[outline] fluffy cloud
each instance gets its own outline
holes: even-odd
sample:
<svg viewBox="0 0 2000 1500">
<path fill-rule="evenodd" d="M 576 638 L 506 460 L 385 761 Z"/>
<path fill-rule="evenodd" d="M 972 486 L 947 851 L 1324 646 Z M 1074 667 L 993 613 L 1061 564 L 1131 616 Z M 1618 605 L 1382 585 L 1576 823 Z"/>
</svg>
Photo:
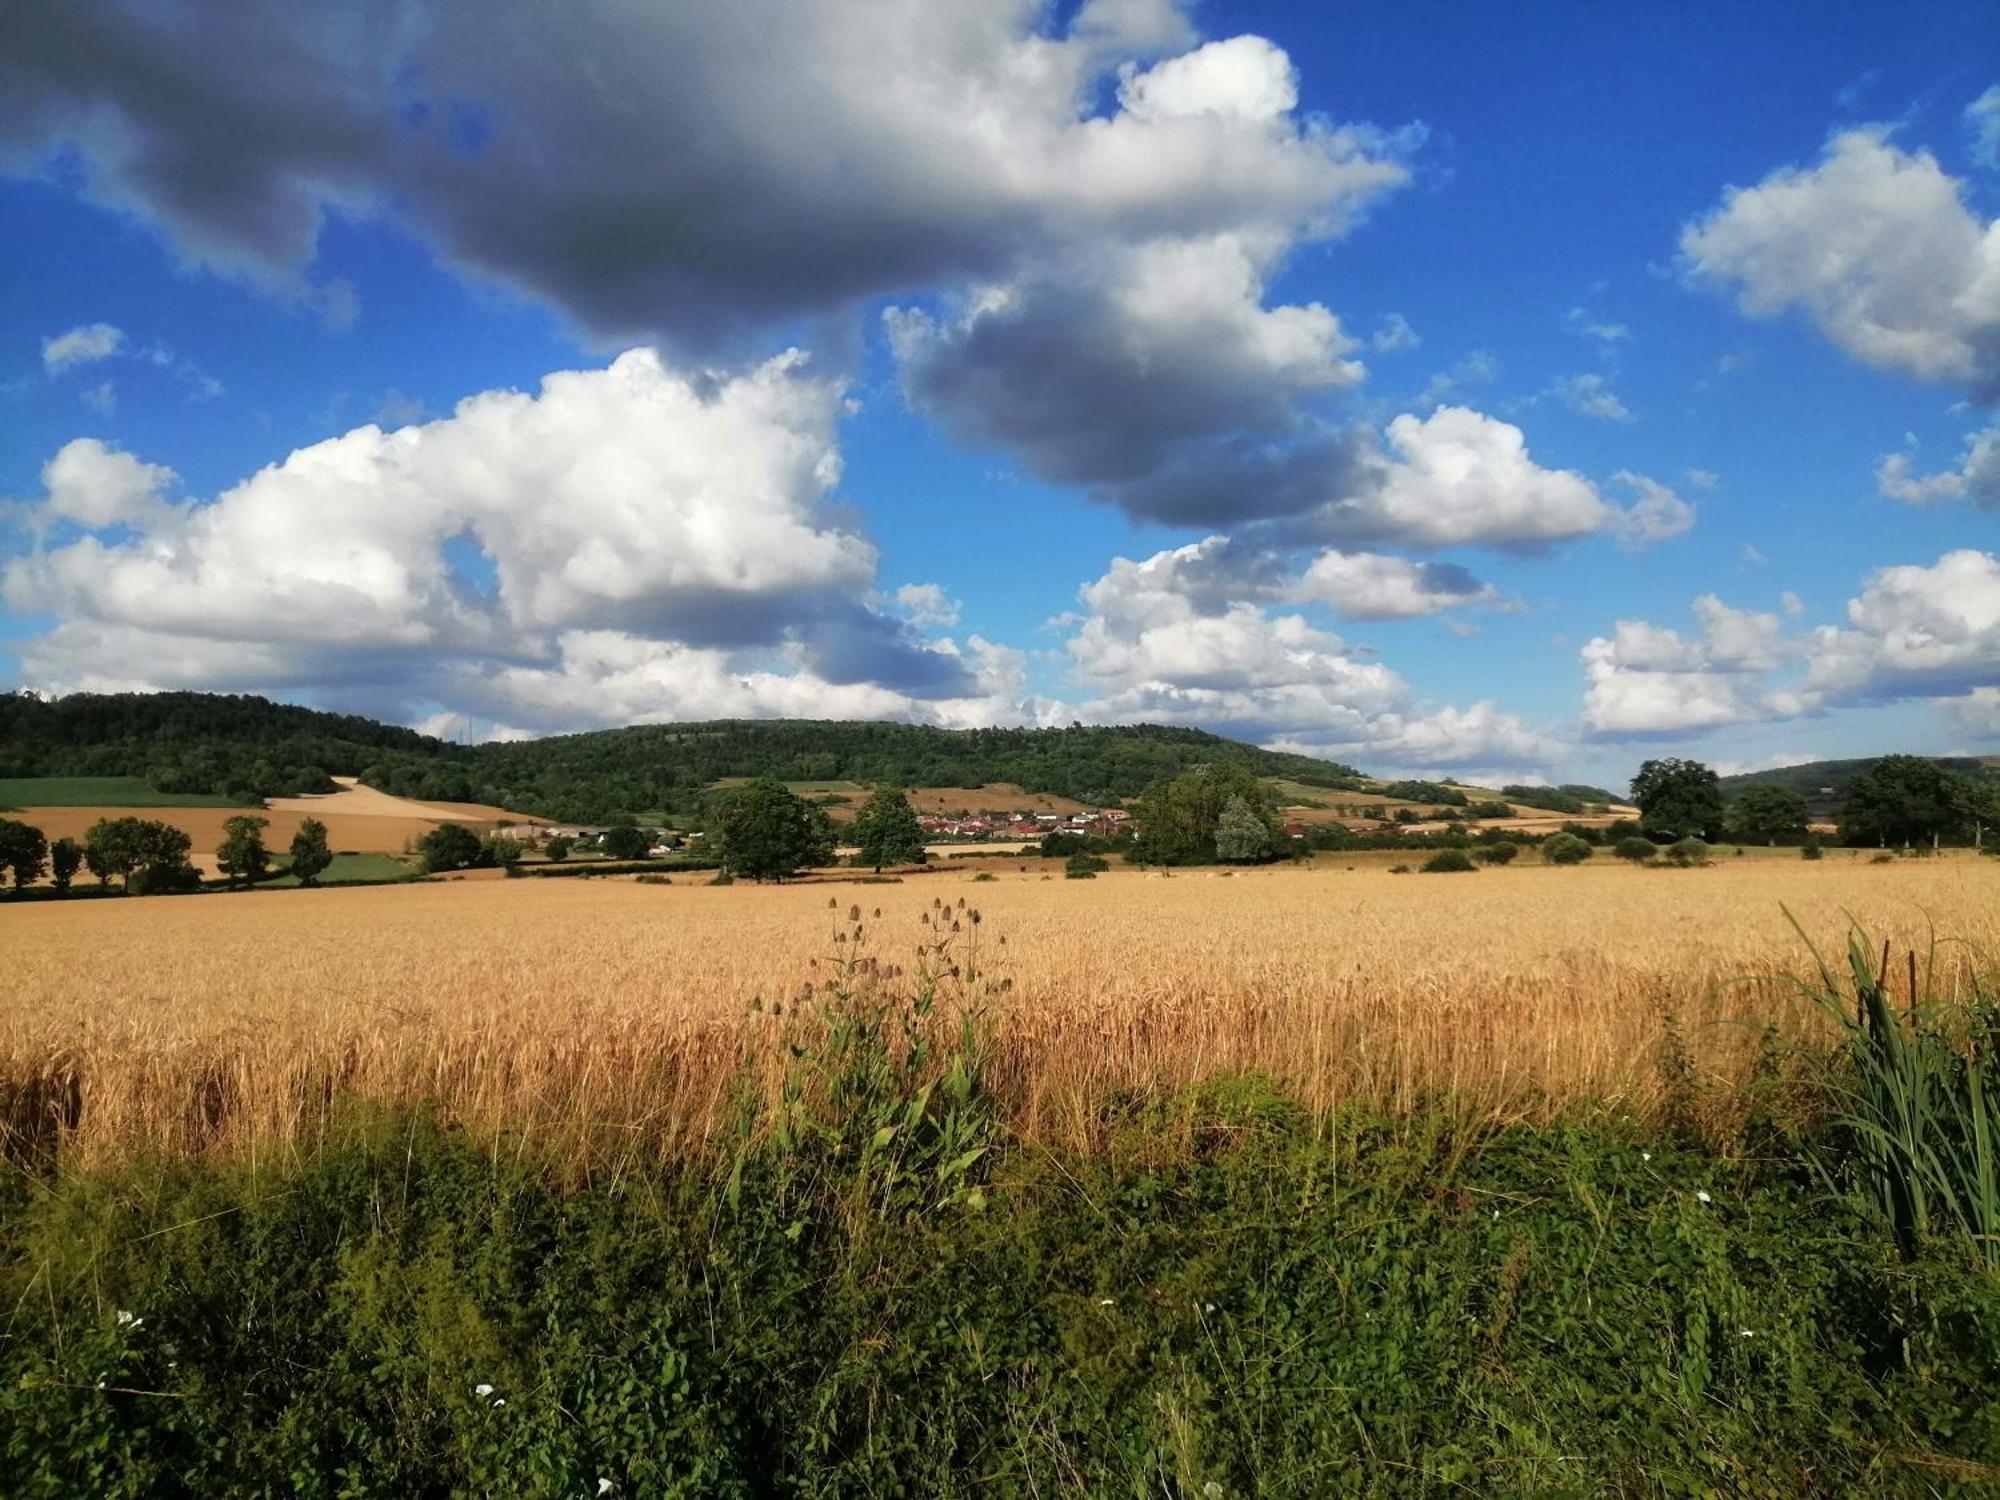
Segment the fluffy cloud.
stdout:
<svg viewBox="0 0 2000 1500">
<path fill-rule="evenodd" d="M 46 542 L 0 571 L 0 595 L 14 610 L 54 612 L 56 628 L 20 648 L 26 675 L 47 685 L 372 686 L 385 697 L 432 700 L 497 721 L 546 727 L 693 710 L 772 712 L 812 701 L 825 711 L 976 716 L 970 701 L 1008 677 L 992 649 L 965 653 L 873 608 L 874 546 L 825 513 L 840 471 L 836 431 L 845 393 L 791 353 L 731 379 L 698 379 L 638 350 L 602 369 L 553 373 L 535 394 L 494 390 L 465 400 L 449 418 L 388 433 L 370 425 L 294 453 L 204 504 L 175 508 L 161 499 L 172 474 L 87 439 L 68 444 L 45 469 L 46 498 L 34 516 Z"/>
<path fill-rule="evenodd" d="M 1291 593 L 1298 601 L 1324 603 L 1342 617 L 1355 620 L 1407 618 L 1430 615 L 1457 608 L 1489 606 L 1498 601 L 1498 592 L 1489 584 L 1483 584 L 1460 566 L 1440 563 L 1420 563 L 1381 554 L 1327 550 L 1312 561 Z"/>
<path fill-rule="evenodd" d="M 2000 558 L 1972 548 L 1943 554 L 1934 565 L 1891 565 L 1868 575 L 1858 596 L 1847 603 L 1847 628 L 1823 627 L 1811 634 L 1807 687 L 1822 698 L 1839 701 L 1881 701 L 1906 697 L 1954 696 L 2000 681 Z"/>
<path fill-rule="evenodd" d="M 1301 588 L 1269 555 L 1245 555 L 1225 538 L 1213 537 L 1139 561 L 1117 558 L 1105 574 L 1080 592 L 1087 612 L 1067 643 L 1071 664 L 1089 699 L 1081 711 L 1096 719 L 1191 723 L 1266 743 L 1280 743 L 1335 757 L 1435 768 L 1548 763 L 1560 750 L 1550 738 L 1490 704 L 1428 710 L 1399 675 L 1298 614 L 1273 612 L 1266 602 L 1294 597 Z"/>
<path fill-rule="evenodd" d="M 1803 310 L 1838 347 L 1869 365 L 1930 380 L 1980 384 L 2000 377 L 2000 224 L 1985 222 L 1968 207 L 1961 182 L 1945 174 L 1928 152 L 1903 153 L 1878 130 L 1854 130 L 1834 137 L 1816 167 L 1782 169 L 1752 188 L 1729 190 L 1719 208 L 1684 228 L 1680 250 L 1695 276 L 1735 292 L 1742 311 L 1762 318 L 1794 307 Z"/>
<path fill-rule="evenodd" d="M 1910 458 L 1904 454 L 1886 455 L 1876 468 L 1877 489 L 1886 497 L 1919 506 L 1940 501 L 1964 499 L 1983 509 L 2000 509 L 2000 423 L 1969 435 L 1958 467 L 1923 476 L 1916 475 Z"/>
<path fill-rule="evenodd" d="M 46 492 L 45 515 L 48 520 L 65 520 L 93 530 L 128 524 L 143 528 L 163 523 L 168 513 L 163 496 L 177 478 L 171 469 L 143 462 L 96 439 L 84 438 L 67 443 L 44 467 L 40 475 Z"/>
<path fill-rule="evenodd" d="M 124 342 L 124 335 L 120 328 L 100 322 L 76 327 L 64 333 L 43 340 L 41 348 L 44 370 L 51 375 L 60 374 L 76 366 L 106 359 L 118 353 Z"/>
<path fill-rule="evenodd" d="M 1264 307 L 1264 283 L 1284 243 L 1274 238 L 1226 234 L 1094 251 L 971 294 L 955 317 L 943 321 L 917 309 L 891 309 L 886 324 L 910 401 L 964 441 L 1009 449 L 1042 480 L 1081 485 L 1136 514 L 1184 525 L 1297 512 L 1345 481 L 1351 440 L 1311 420 L 1303 402 L 1360 381 L 1363 366 L 1345 357 L 1357 347 L 1322 305 Z M 1379 180 L 1377 169 L 1362 165 L 1358 182 Z"/>
<path fill-rule="evenodd" d="M 1618 620 L 1611 636 L 1593 638 L 1581 650 L 1586 686 L 1583 716 L 1587 728 L 1598 736 L 1621 737 L 1690 732 L 1797 710 L 1797 701 L 1773 694 L 1763 679 L 1787 653 L 1779 615 L 1734 609 L 1711 594 L 1695 600 L 1694 609 L 1702 630 L 1696 638 L 1640 620 Z"/>
<path fill-rule="evenodd" d="M 1691 732 L 1732 723 L 1790 717 L 1836 707 L 1918 698 L 1934 699 L 1969 729 L 1984 721 L 1994 681 L 2000 680 L 2000 559 L 1975 549 L 1948 552 L 1931 565 L 1897 565 L 1873 571 L 1846 607 L 1847 623 L 1787 635 L 1780 614 L 1733 609 L 1710 595 L 1694 601 L 1701 632 L 1695 637 L 1639 620 L 1620 620 L 1611 636 L 1594 638 L 1583 647 L 1585 725 L 1598 736 L 1615 737 Z"/>
<path fill-rule="evenodd" d="M 1960 732 L 1979 739 L 2000 739 L 2000 687 L 1983 686 L 1961 697 L 1942 700 L 1940 705 Z"/>
<path fill-rule="evenodd" d="M 1390 454 L 1372 454 L 1365 480 L 1315 511 L 1308 523 L 1313 531 L 1333 541 L 1389 540 L 1420 547 L 1471 545 L 1536 546 L 1587 535 L 1608 525 L 1614 514 L 1588 479 L 1574 471 L 1546 469 L 1533 461 L 1520 428 L 1466 408 L 1446 405 L 1425 418 L 1407 414 L 1396 417 L 1386 430 Z"/>
<path fill-rule="evenodd" d="M 705 343 L 877 294 L 1006 275 L 1053 248 L 1243 231 L 1286 232 L 1336 216 L 1350 168 L 1333 134 L 1290 120 L 1296 90 L 1285 54 L 1255 36 L 1198 45 L 1180 5 L 1164 0 L 1093 0 L 1061 31 L 1039 0 L 744 0 L 728 5 L 644 5 L 592 0 L 556 9 L 443 1 L 386 24 L 372 9 L 330 16 L 291 7 L 227 7 L 218 12 L 83 2 L 11 9 L 0 49 L 0 158 L 32 170 L 71 149 L 93 197 L 156 222 L 186 260 L 326 302 L 338 292 L 308 285 L 326 214 L 396 217 L 460 265 L 552 301 L 598 337 Z"/>
</svg>

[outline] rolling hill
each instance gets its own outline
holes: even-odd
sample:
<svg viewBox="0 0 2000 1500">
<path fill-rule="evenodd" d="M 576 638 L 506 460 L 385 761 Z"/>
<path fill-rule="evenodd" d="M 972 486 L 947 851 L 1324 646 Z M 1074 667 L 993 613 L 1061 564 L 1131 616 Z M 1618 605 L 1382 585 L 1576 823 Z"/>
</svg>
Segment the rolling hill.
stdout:
<svg viewBox="0 0 2000 1500">
<path fill-rule="evenodd" d="M 1197 730 L 1151 725 L 953 730 L 913 724 L 775 720 L 658 724 L 474 746 L 454 744 L 357 716 L 331 714 L 254 697 L 192 693 L 76 695 L 53 699 L 14 692 L 0 696 L 0 777 L 142 776 L 158 791 L 254 798 L 331 791 L 333 776 L 351 776 L 386 793 L 428 801 L 485 803 L 564 820 L 598 820 L 624 813 L 692 811 L 715 781 L 768 774 L 790 782 L 888 782 L 911 787 L 976 788 L 1000 782 L 1085 803 L 1108 804 L 1136 796 L 1154 781 L 1207 761 L 1237 762 L 1258 775 L 1334 791 L 1373 785 L 1349 765 L 1265 750 Z"/>
</svg>

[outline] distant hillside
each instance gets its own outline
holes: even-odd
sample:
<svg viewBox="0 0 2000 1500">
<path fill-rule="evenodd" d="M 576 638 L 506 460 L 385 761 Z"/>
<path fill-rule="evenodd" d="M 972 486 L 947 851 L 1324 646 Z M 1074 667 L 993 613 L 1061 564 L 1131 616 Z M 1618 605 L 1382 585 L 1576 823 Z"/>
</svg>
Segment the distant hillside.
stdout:
<svg viewBox="0 0 2000 1500">
<path fill-rule="evenodd" d="M 909 724 L 784 720 L 649 725 L 501 744 L 458 746 L 357 716 L 328 714 L 253 697 L 175 693 L 76 695 L 46 702 L 25 694 L 0 694 L 0 776 L 141 775 L 163 791 L 276 794 L 323 789 L 327 774 L 353 775 L 387 792 L 424 799 L 486 803 L 557 818 L 595 820 L 627 812 L 693 810 L 710 784 L 727 777 L 771 775 L 790 781 L 834 781 L 970 788 L 1000 781 L 1101 805 L 1134 797 L 1153 781 L 1206 761 L 1238 762 L 1257 774 L 1329 789 L 1352 789 L 1368 783 L 1354 768 L 1305 756 L 1270 752 L 1196 730 L 1148 725 L 956 730 Z"/>
<path fill-rule="evenodd" d="M 76 694 L 45 700 L 26 692 L 0 692 L 0 778 L 63 776 L 138 776 L 162 793 L 215 794 L 246 802 L 269 796 L 331 791 L 331 775 L 356 775 L 386 753 L 425 757 L 449 755 L 454 747 L 411 730 L 352 715 L 326 713 L 251 696 L 176 692 L 152 694 Z"/>
<path fill-rule="evenodd" d="M 1775 784 L 1789 788 L 1805 798 L 1814 819 L 1830 819 L 1836 815 L 1851 782 L 1875 765 L 1882 756 L 1852 759 L 1826 760 L 1723 777 L 1720 782 L 1726 797 L 1733 798 L 1750 785 Z M 2000 757 L 1933 757 L 1938 765 L 1955 773 L 1978 775 L 1994 769 Z"/>
</svg>

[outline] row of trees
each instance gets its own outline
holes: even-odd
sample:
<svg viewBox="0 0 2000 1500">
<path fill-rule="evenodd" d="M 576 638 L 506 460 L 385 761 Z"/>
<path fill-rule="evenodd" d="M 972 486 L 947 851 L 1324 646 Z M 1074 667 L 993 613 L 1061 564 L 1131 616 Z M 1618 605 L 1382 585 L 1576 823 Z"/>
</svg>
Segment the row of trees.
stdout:
<svg viewBox="0 0 2000 1500">
<path fill-rule="evenodd" d="M 1939 844 L 1948 839 L 1982 844 L 1986 829 L 2000 823 L 2000 779 L 1954 772 L 1926 757 L 1891 754 L 1876 761 L 1850 782 L 1837 817 L 1843 843 L 1859 846 Z M 1732 801 L 1725 798 L 1718 773 L 1697 760 L 1669 758 L 1645 761 L 1630 784 L 1646 835 L 1669 841 L 1691 838 L 1774 844 L 1805 840 L 1811 824 L 1808 802 L 1797 790 L 1776 782 L 1753 782 Z"/>
<path fill-rule="evenodd" d="M 126 894 L 160 893 L 193 888 L 200 879 L 189 858 L 193 840 L 187 832 L 162 821 L 127 816 L 97 821 L 79 842 L 65 836 L 49 842 L 41 829 L 17 820 L 0 819 L 0 867 L 11 879 L 17 894 L 46 874 L 55 892 L 67 895 L 79 870 L 86 870 L 104 887 L 115 877 Z M 217 854 L 217 866 L 232 885 L 246 885 L 267 877 L 273 862 L 262 836 L 270 820 L 245 814 L 227 819 Z M 313 885 L 332 859 L 325 825 L 314 818 L 303 819 L 290 845 L 290 871 L 304 885 Z"/>
</svg>

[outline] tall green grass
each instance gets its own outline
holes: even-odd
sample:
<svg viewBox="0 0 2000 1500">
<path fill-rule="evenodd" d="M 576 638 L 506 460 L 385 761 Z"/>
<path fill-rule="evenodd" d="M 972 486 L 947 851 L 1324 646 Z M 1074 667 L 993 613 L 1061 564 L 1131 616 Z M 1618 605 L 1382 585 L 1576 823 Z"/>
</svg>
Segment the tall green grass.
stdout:
<svg viewBox="0 0 2000 1500">
<path fill-rule="evenodd" d="M 1993 1055 L 2000 1042 L 2000 995 L 1977 970 L 1966 973 L 1956 994 L 1937 995 L 1935 950 L 1923 959 L 1912 949 L 1899 967 L 1885 944 L 1879 956 L 1859 929 L 1850 934 L 1843 974 L 1815 949 L 1819 983 L 1814 995 L 1839 1026 L 1840 1051 L 1819 1073 L 1840 1139 L 1836 1168 L 1870 1201 L 1888 1225 L 1905 1259 L 1915 1257 L 1922 1242 L 1940 1236 L 1964 1240 L 1990 1270 L 2000 1271 L 2000 1090 L 1993 1075 Z M 1892 992 L 1897 979 L 1904 981 L 1900 1006 Z"/>
</svg>

